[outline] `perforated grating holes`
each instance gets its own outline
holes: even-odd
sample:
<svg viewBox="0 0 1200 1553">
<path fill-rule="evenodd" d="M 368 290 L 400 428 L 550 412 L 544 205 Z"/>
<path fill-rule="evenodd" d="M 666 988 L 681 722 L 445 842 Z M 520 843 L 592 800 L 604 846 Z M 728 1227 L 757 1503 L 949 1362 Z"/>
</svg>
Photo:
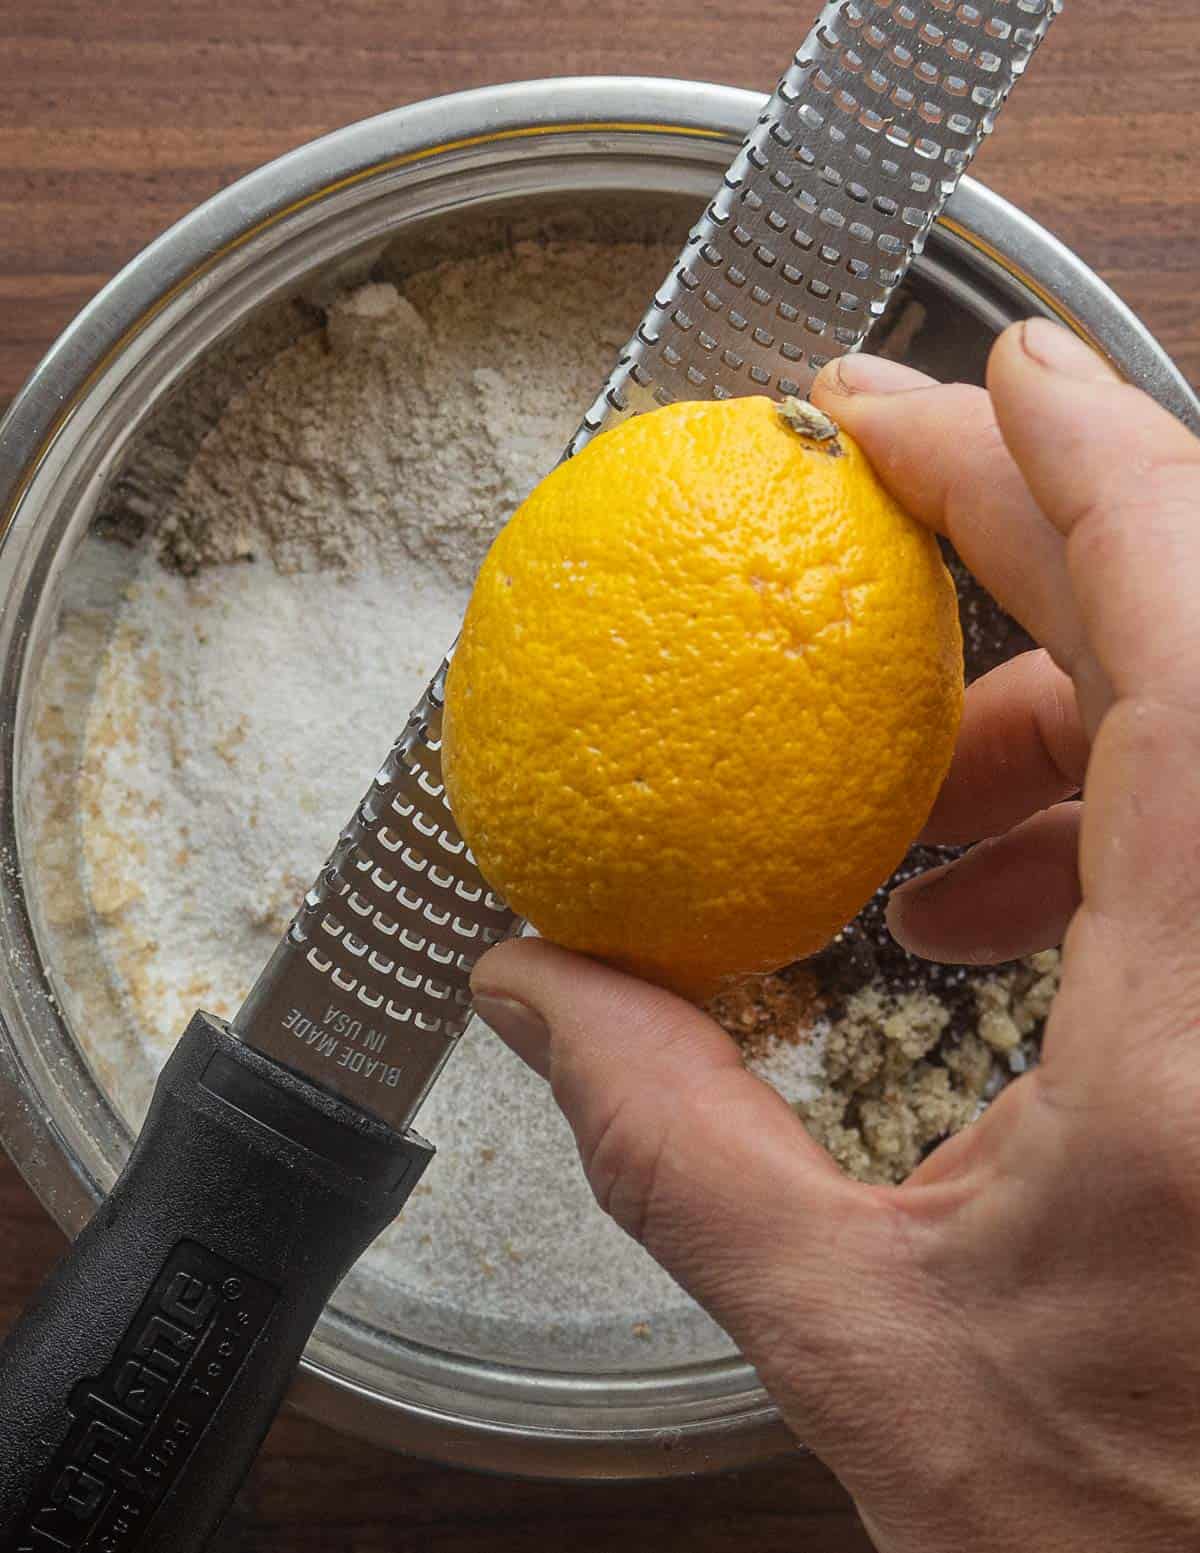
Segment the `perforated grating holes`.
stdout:
<svg viewBox="0 0 1200 1553">
<path fill-rule="evenodd" d="M 1034 50 L 1061 7 L 1061 0 L 991 0 L 976 6 L 948 0 L 832 0 L 795 57 L 668 278 L 567 450 L 569 455 L 610 422 L 673 400 L 806 391 L 817 371 L 829 360 L 858 347 L 886 304 Z M 704 330 L 693 329 L 692 296 L 707 315 Z"/>
<path fill-rule="evenodd" d="M 510 932 L 514 919 L 502 901 L 488 889 L 456 827 L 446 801 L 440 768 L 443 669 L 395 745 L 290 926 L 288 940 L 305 951 L 305 964 L 344 996 L 398 1023 L 419 1019 L 422 1029 L 455 1035 L 464 1023 L 469 1002 L 467 978 L 478 955 Z"/>
</svg>

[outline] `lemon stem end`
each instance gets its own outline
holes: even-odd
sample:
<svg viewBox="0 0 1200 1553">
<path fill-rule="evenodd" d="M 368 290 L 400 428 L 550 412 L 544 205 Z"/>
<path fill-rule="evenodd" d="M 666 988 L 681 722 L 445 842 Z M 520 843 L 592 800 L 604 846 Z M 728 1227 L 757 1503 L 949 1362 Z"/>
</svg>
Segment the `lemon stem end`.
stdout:
<svg viewBox="0 0 1200 1553">
<path fill-rule="evenodd" d="M 838 438 L 840 429 L 834 420 L 810 403 L 790 395 L 777 407 L 780 417 L 790 429 L 810 441 L 820 445 L 820 450 L 834 457 L 843 456 L 844 450 Z"/>
</svg>

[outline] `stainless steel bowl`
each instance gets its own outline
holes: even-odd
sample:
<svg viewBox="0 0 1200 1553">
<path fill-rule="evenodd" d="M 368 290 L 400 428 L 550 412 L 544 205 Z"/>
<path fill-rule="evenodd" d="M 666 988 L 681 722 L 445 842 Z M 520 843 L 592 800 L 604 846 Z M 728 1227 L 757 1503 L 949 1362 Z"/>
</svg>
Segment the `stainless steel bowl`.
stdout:
<svg viewBox="0 0 1200 1553">
<path fill-rule="evenodd" d="M 300 149 L 228 188 L 146 249 L 78 317 L 38 368 L 0 428 L 0 1129 L 6 1146 L 43 1202 L 68 1234 L 79 1229 L 114 1178 L 129 1147 L 129 1132 L 80 1050 L 78 1001 L 63 995 L 63 968 L 47 962 L 49 941 L 23 840 L 31 709 L 62 586 L 104 496 L 148 422 L 195 365 L 285 297 L 302 289 L 309 297 L 365 272 L 387 250 L 411 266 L 466 245 L 503 240 L 504 230 L 597 222 L 604 231 L 683 235 L 760 106 L 756 95 L 714 85 L 649 79 L 577 78 L 498 87 L 427 102 L 356 125 Z M 311 1342 L 291 1400 L 300 1408 L 347 1432 L 445 1461 L 534 1476 L 646 1477 L 734 1467 L 790 1448 L 790 1441 L 750 1369 L 733 1356 L 708 1356 L 660 1370 L 570 1369 L 501 1357 L 485 1359 L 403 1339 L 372 1318 L 361 1299 L 326 1312 Z M 955 196 L 912 280 L 929 318 L 915 356 L 933 372 L 978 379 L 991 337 L 1011 320 L 1037 313 L 1062 318 L 1185 420 L 1200 426 L 1200 406 L 1168 359 L 1133 316 L 1076 257 L 1018 211 L 968 180 Z"/>
</svg>

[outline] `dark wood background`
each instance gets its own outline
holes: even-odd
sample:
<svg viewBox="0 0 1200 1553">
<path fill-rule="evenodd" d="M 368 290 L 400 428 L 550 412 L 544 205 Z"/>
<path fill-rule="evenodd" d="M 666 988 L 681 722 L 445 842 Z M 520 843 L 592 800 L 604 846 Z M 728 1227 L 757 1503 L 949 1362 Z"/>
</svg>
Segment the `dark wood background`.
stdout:
<svg viewBox="0 0 1200 1553">
<path fill-rule="evenodd" d="M 767 91 L 807 17 L 781 0 L 695 0 L 683 7 L 656 0 L 292 0 L 60 0 L 55 6 L 0 0 L 0 408 L 71 316 L 120 265 L 174 219 L 249 168 L 334 127 L 420 97 L 501 80 L 570 73 L 647 73 L 718 79 Z M 1200 378 L 1200 10 L 1192 0 L 1068 0 L 1066 13 L 975 168 L 985 182 L 1022 205 L 1087 259 L 1147 321 L 1195 384 Z M 428 1553 L 516 1553 L 569 1544 L 576 1553 L 654 1546 L 663 1553 L 863 1553 L 869 1546 L 842 1491 L 820 1465 L 806 1458 L 719 1479 L 663 1484 L 561 1486 L 492 1479 L 436 1468 L 337 1437 L 311 1422 L 287 1415 L 278 1422 L 241 1501 L 242 1546 L 257 1553 L 423 1548 Z M 9 1165 L 0 1156 L 0 1330 L 6 1327 L 61 1248 L 61 1238 Z"/>
</svg>

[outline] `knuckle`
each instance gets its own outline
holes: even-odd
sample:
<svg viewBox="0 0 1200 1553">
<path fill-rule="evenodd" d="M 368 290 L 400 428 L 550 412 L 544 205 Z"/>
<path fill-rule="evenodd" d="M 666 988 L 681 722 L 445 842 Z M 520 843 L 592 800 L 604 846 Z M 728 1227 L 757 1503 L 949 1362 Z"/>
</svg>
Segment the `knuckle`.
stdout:
<svg viewBox="0 0 1200 1553">
<path fill-rule="evenodd" d="M 951 462 L 943 497 L 943 512 L 947 534 L 956 545 L 961 543 L 981 505 L 982 495 L 995 485 L 998 478 L 1011 472 L 1012 460 L 1000 428 L 988 404 L 977 409 L 974 425 L 968 426 L 961 440 L 966 450 Z"/>
<path fill-rule="evenodd" d="M 1091 833 L 1084 836 L 1085 889 L 1125 976 L 1141 981 L 1141 1015 L 1171 997 L 1173 986 L 1193 986 L 1199 961 L 1194 927 L 1200 904 L 1200 796 L 1194 776 L 1200 760 L 1200 707 L 1189 701 L 1194 687 L 1186 681 L 1164 687 L 1169 697 L 1127 696 L 1114 703 L 1099 730 L 1089 789 L 1092 798 Z M 1137 1008 L 1132 985 L 1122 988 L 1131 1008 Z"/>
<path fill-rule="evenodd" d="M 639 1243 L 643 1243 L 655 1198 L 666 1140 L 663 1128 L 646 1115 L 635 1094 L 625 1094 L 610 1108 L 589 1140 L 580 1142 L 581 1161 L 591 1190 L 600 1208 Z"/>
<path fill-rule="evenodd" d="M 1052 664 L 1048 654 L 1040 654 L 1038 693 L 1032 704 L 1033 731 L 1045 766 L 1060 779 L 1064 793 L 1074 792 L 1081 786 L 1086 766 L 1088 747 L 1082 728 L 1073 684 Z"/>
<path fill-rule="evenodd" d="M 1118 563 L 1134 549 L 1143 550 L 1149 538 L 1166 539 L 1181 531 L 1190 540 L 1196 535 L 1195 510 L 1200 493 L 1200 459 L 1194 462 L 1160 458 L 1133 459 L 1114 477 L 1097 484 L 1086 477 L 1060 517 L 1073 559 L 1085 556 L 1101 562 Z"/>
<path fill-rule="evenodd" d="M 1064 524 L 1068 537 L 1068 553 L 1074 566 L 1100 573 L 1120 564 L 1132 538 L 1132 530 L 1145 512 L 1144 497 L 1118 487 L 1102 490 L 1090 490 L 1067 511 Z"/>
</svg>

